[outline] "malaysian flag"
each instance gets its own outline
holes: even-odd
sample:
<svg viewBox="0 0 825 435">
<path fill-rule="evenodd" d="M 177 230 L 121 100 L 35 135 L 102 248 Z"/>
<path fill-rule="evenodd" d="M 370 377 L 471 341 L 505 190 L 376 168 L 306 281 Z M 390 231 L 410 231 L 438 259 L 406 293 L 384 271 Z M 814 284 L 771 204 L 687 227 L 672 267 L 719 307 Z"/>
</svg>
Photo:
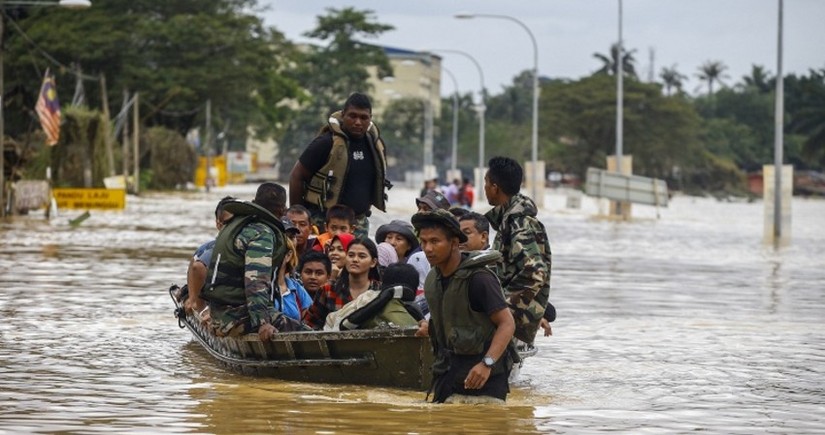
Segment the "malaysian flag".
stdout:
<svg viewBox="0 0 825 435">
<path fill-rule="evenodd" d="M 40 120 L 41 125 L 47 137 L 47 144 L 53 146 L 57 144 L 60 132 L 60 123 L 61 117 L 60 108 L 57 96 L 56 84 L 54 79 L 47 70 L 45 74 L 39 96 L 35 108 Z"/>
</svg>

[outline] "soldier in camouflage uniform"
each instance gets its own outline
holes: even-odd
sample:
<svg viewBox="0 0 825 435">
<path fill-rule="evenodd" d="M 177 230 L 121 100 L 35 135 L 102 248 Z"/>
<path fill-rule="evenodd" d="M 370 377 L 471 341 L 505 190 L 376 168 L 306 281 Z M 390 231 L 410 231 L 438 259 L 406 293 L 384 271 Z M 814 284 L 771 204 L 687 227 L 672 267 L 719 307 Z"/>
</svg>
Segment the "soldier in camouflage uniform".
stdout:
<svg viewBox="0 0 825 435">
<path fill-rule="evenodd" d="M 251 203 L 236 201 L 228 203 L 224 208 L 235 215 L 218 236 L 209 269 L 207 285 L 201 296 L 209 302 L 212 329 L 220 336 L 232 336 L 257 331 L 261 340 L 268 340 L 279 330 L 300 330 L 300 324 L 296 325 L 290 322 L 288 318 L 273 308 L 271 283 L 277 266 L 281 264 L 286 251 L 283 226 L 280 218 L 285 210 L 286 192 L 283 187 L 274 183 L 264 183 L 258 189 L 255 200 Z"/>
<path fill-rule="evenodd" d="M 509 303 L 516 325 L 515 337 L 529 344 L 533 342 L 542 317 L 548 304 L 551 269 L 551 249 L 544 225 L 537 218 L 537 209 L 533 200 L 519 193 L 523 177 L 523 170 L 517 162 L 507 157 L 495 157 L 489 160 L 484 187 L 488 201 L 494 208 L 485 214 L 490 223 L 497 232 L 492 248 L 501 252 L 502 259 L 497 265 L 497 274 Z"/>
</svg>

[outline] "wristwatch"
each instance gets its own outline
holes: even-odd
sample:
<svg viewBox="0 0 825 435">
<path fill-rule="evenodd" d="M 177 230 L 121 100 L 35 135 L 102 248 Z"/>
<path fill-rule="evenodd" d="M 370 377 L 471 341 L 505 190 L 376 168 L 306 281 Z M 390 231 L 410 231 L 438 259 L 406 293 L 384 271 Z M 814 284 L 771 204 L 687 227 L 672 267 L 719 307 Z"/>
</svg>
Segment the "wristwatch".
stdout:
<svg viewBox="0 0 825 435">
<path fill-rule="evenodd" d="M 496 361 L 495 359 L 488 355 L 486 355 L 482 360 L 483 363 L 486 367 L 491 368 L 495 365 Z"/>
</svg>

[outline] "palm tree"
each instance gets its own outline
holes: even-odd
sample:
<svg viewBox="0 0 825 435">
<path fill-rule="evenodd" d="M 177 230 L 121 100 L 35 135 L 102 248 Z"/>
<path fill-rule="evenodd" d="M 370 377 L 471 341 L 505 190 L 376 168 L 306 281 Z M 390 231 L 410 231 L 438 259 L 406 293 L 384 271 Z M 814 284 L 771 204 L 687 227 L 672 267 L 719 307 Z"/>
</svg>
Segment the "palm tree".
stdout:
<svg viewBox="0 0 825 435">
<path fill-rule="evenodd" d="M 671 95 L 671 91 L 674 87 L 678 92 L 682 92 L 683 80 L 687 80 L 687 76 L 678 72 L 676 68 L 677 66 L 675 63 L 671 68 L 663 67 L 660 73 L 660 77 L 663 81 L 666 89 L 666 93 L 669 97 Z"/>
<path fill-rule="evenodd" d="M 770 82 L 772 79 L 763 66 L 753 64 L 750 76 L 743 76 L 744 88 L 752 88 L 757 90 L 761 93 L 766 93 L 770 92 L 772 87 Z"/>
<path fill-rule="evenodd" d="M 806 87 L 804 101 L 800 104 L 800 108 L 791 118 L 789 127 L 791 131 L 808 136 L 803 144 L 802 155 L 815 164 L 825 166 L 825 67 L 817 71 L 811 70 L 811 79 L 801 79 L 810 82 Z"/>
<path fill-rule="evenodd" d="M 723 72 L 728 68 L 720 61 L 707 61 L 699 67 L 699 72 L 697 76 L 699 79 L 708 83 L 708 95 L 713 96 L 713 86 L 716 81 L 721 84 L 725 84 L 723 79 L 729 78 L 729 76 Z"/>
<path fill-rule="evenodd" d="M 600 74 L 615 75 L 616 73 L 618 64 L 617 59 L 619 58 L 618 51 L 618 42 L 611 45 L 609 56 L 599 53 L 594 53 L 593 56 L 601 61 L 604 65 L 594 74 Z M 634 49 L 629 51 L 623 48 L 623 54 L 621 57 L 622 68 L 625 75 L 630 77 L 637 78 L 637 75 L 635 69 L 635 63 L 636 61 L 633 54 L 636 50 Z"/>
</svg>

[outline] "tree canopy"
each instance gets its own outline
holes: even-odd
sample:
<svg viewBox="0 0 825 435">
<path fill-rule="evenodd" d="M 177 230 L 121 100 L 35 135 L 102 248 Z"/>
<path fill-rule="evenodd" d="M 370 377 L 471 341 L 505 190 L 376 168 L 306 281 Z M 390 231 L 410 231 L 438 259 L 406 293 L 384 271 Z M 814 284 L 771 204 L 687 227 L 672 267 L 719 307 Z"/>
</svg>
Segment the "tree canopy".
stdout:
<svg viewBox="0 0 825 435">
<path fill-rule="evenodd" d="M 380 79 L 393 73 L 379 38 L 393 27 L 380 22 L 373 12 L 349 7 L 328 9 L 318 16 L 315 27 L 304 34 L 316 42 L 298 46 L 261 21 L 257 0 L 183 0 L 166 3 L 150 0 L 95 0 L 94 7 L 81 12 L 54 8 L 5 8 L 5 98 L 6 133 L 17 138 L 39 128 L 33 109 L 45 68 L 56 72 L 60 98 L 65 108 L 81 76 L 88 107 L 101 107 L 99 77 L 106 76 L 109 105 L 116 114 L 123 98 L 123 91 L 140 92 L 141 120 L 146 127 L 165 127 L 183 134 L 194 126 L 203 126 L 205 101 L 211 100 L 213 126 L 230 140 L 230 149 L 241 149 L 249 135 L 278 140 L 282 177 L 290 170 L 298 156 L 332 111 L 340 109 L 347 96 L 354 91 L 369 93 L 372 67 Z M 588 166 L 604 167 L 605 156 L 615 151 L 616 73 L 620 66 L 625 73 L 624 151 L 634 156 L 634 173 L 667 179 L 673 186 L 698 189 L 736 189 L 743 173 L 772 162 L 776 78 L 758 64 L 738 83 L 718 88 L 728 78 L 723 61 L 706 61 L 696 75 L 707 85 L 707 92 L 693 97 L 681 89 L 686 77 L 673 66 L 661 69 L 660 83 L 642 83 L 635 74 L 634 49 L 619 51 L 614 43 L 608 55 L 593 54 L 604 65 L 592 75 L 574 81 L 541 77 L 538 152 L 549 169 L 583 175 Z M 785 77 L 786 160 L 801 168 L 822 169 L 825 163 L 825 69 Z M 501 153 L 525 161 L 531 152 L 532 71 L 520 71 L 500 93 L 486 97 L 486 158 Z M 387 144 L 392 177 L 402 177 L 405 170 L 419 169 L 423 136 L 423 108 L 420 100 L 398 100 L 385 109 L 380 125 Z M 476 165 L 479 121 L 470 94 L 460 96 L 458 166 L 466 171 Z M 434 127 L 434 160 L 441 171 L 450 165 L 452 104 L 445 99 Z"/>
<path fill-rule="evenodd" d="M 6 89 L 19 89 L 27 96 L 15 110 L 22 112 L 33 105 L 43 72 L 48 66 L 58 74 L 59 93 L 64 101 L 70 101 L 78 68 L 83 73 L 88 105 L 100 108 L 98 76 L 105 75 L 109 91 L 109 104 L 115 111 L 120 105 L 123 90 L 141 93 L 141 115 L 147 125 L 167 126 L 184 134 L 195 125 L 203 125 L 205 101 L 212 99 L 214 125 L 220 132 L 229 126 L 228 137 L 240 142 L 245 141 L 248 126 L 263 135 L 275 134 L 288 118 L 289 111 L 275 103 L 298 95 L 299 88 L 296 82 L 282 73 L 294 56 L 294 49 L 281 33 L 264 26 L 261 19 L 253 13 L 257 3 L 252 0 L 185 0 L 170 2 L 143 0 L 96 0 L 93 7 L 81 12 L 56 8 L 33 9 L 30 16 L 21 15 L 15 23 L 27 36 L 9 29 L 6 33 L 8 48 Z M 61 59 L 61 66 L 48 61 L 40 50 L 44 47 L 54 59 Z"/>
</svg>

